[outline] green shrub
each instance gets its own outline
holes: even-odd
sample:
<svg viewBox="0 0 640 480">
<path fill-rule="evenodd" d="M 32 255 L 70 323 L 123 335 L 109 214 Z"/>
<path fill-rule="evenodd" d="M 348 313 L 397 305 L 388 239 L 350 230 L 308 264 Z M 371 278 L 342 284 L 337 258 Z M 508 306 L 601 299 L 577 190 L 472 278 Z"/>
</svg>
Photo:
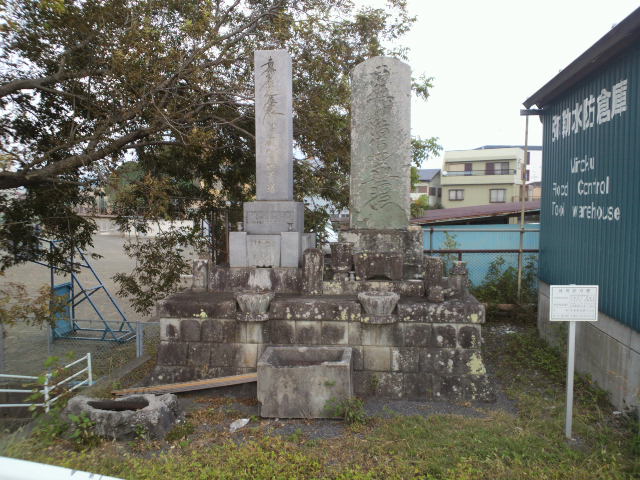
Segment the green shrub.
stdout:
<svg viewBox="0 0 640 480">
<path fill-rule="evenodd" d="M 537 268 L 535 258 L 526 256 L 523 260 L 523 266 L 521 286 L 521 297 L 519 302 L 517 291 L 518 275 L 518 268 L 511 266 L 505 267 L 505 258 L 499 257 L 491 263 L 484 281 L 478 287 L 472 288 L 473 295 L 480 301 L 492 304 L 528 304 L 537 302 L 537 282 L 536 278 Z"/>
<path fill-rule="evenodd" d="M 327 414 L 333 417 L 337 417 L 342 419 L 349 424 L 364 424 L 367 420 L 367 416 L 364 407 L 364 402 L 360 399 L 355 397 L 348 399 L 338 400 L 334 398 L 329 399 L 325 407 Z"/>
</svg>

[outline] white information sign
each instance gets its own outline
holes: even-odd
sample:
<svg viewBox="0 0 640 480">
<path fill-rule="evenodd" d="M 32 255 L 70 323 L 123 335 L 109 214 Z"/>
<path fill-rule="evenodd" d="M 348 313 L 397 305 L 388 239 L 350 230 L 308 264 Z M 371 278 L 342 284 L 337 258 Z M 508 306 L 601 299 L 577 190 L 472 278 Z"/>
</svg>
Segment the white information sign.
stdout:
<svg viewBox="0 0 640 480">
<path fill-rule="evenodd" d="M 550 288 L 550 321 L 584 321 L 595 322 L 598 318 L 598 285 L 552 285 Z"/>
<path fill-rule="evenodd" d="M 550 311 L 549 317 L 551 321 L 569 322 L 569 326 L 567 346 L 568 350 L 567 359 L 567 389 L 565 435 L 567 439 L 572 440 L 572 421 L 575 354 L 576 322 L 596 322 L 598 317 L 598 298 L 599 289 L 597 285 L 550 285 Z"/>
</svg>

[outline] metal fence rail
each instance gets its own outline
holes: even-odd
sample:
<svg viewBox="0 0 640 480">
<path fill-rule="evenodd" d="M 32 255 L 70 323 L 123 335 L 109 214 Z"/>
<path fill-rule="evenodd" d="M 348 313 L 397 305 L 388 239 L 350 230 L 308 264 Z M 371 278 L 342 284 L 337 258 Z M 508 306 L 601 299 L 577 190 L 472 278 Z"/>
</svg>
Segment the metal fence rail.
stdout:
<svg viewBox="0 0 640 480">
<path fill-rule="evenodd" d="M 62 394 L 55 396 L 51 396 L 52 392 L 81 375 L 86 373 L 86 379 L 77 382 L 67 389 L 67 393 L 83 386 L 89 386 L 93 384 L 93 377 L 91 357 L 91 353 L 87 353 L 86 355 L 62 367 L 64 372 L 86 360 L 87 365 L 86 367 L 74 373 L 52 385 L 53 378 L 53 374 L 49 372 L 44 375 L 44 383 L 41 389 L 31 389 L 1 388 L 0 393 L 22 393 L 26 394 L 41 393 L 43 397 L 43 402 L 39 403 L 10 403 L 0 404 L 0 408 L 7 408 L 44 407 L 46 412 L 49 412 L 52 404 L 61 398 Z M 36 376 L 5 374 L 0 374 L 0 379 L 17 380 L 31 380 L 34 384 L 38 382 L 40 377 Z"/>
</svg>

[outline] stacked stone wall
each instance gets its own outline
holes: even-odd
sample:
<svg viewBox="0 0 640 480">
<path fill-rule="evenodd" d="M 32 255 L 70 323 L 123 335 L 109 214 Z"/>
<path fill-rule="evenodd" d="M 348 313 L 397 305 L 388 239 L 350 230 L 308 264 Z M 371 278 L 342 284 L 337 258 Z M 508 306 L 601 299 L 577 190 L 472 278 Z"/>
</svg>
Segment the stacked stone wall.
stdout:
<svg viewBox="0 0 640 480">
<path fill-rule="evenodd" d="M 193 301 L 177 310 L 169 299 L 162 311 L 182 312 L 181 317 L 161 317 L 161 342 L 158 354 L 158 363 L 153 376 L 154 383 L 164 383 L 253 372 L 261 354 L 267 345 L 282 346 L 349 346 L 353 348 L 354 390 L 357 395 L 415 399 L 472 399 L 491 400 L 481 353 L 481 324 L 484 320 L 484 307 L 471 297 L 467 301 L 457 300 L 437 304 L 408 302 L 399 304 L 390 324 L 369 324 L 357 300 L 320 297 L 282 297 L 272 301 L 268 320 L 263 322 L 242 322 L 237 320 L 235 306 L 224 299 L 227 308 L 208 308 L 219 315 L 215 318 L 198 316 L 198 309 L 206 312 L 201 303 Z"/>
</svg>

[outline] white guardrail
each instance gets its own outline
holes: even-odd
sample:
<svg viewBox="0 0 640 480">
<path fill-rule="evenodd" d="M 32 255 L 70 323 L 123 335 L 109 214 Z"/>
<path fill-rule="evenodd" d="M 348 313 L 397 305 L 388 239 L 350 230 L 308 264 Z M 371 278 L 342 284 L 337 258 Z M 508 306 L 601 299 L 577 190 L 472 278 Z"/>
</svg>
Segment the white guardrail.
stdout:
<svg viewBox="0 0 640 480">
<path fill-rule="evenodd" d="M 52 383 L 53 377 L 51 373 L 45 374 L 45 381 L 43 387 L 40 391 L 43 396 L 43 403 L 34 403 L 0 404 L 0 408 L 23 407 L 29 407 L 33 406 L 40 407 L 44 407 L 46 412 L 49 412 L 51 405 L 62 396 L 60 395 L 53 397 L 50 394 L 58 388 L 85 373 L 87 378 L 70 387 L 67 391 L 72 391 L 83 386 L 89 386 L 93 384 L 91 353 L 87 353 L 86 355 L 63 367 L 63 369 L 68 369 L 86 360 L 87 366 L 64 379 L 54 384 Z M 0 374 L 0 379 L 30 380 L 38 382 L 39 377 L 35 376 Z M 37 390 L 31 389 L 0 389 L 0 393 L 33 393 Z"/>
<path fill-rule="evenodd" d="M 0 457 L 0 480 L 101 480 L 122 480 L 118 478 L 55 466 L 22 460 L 4 457 Z"/>
</svg>

